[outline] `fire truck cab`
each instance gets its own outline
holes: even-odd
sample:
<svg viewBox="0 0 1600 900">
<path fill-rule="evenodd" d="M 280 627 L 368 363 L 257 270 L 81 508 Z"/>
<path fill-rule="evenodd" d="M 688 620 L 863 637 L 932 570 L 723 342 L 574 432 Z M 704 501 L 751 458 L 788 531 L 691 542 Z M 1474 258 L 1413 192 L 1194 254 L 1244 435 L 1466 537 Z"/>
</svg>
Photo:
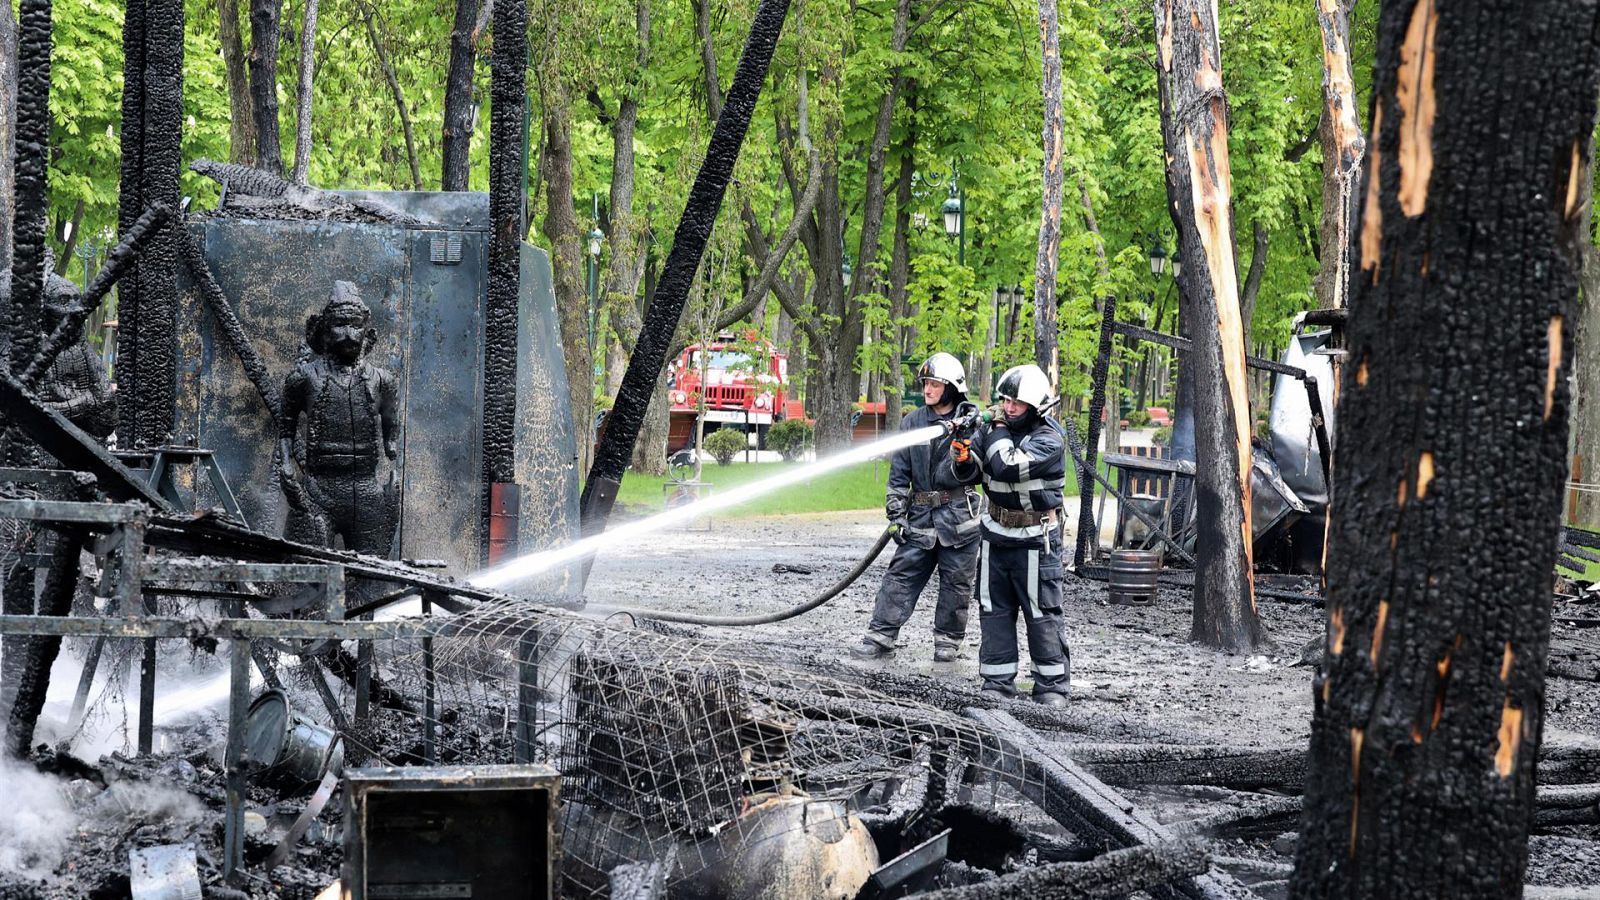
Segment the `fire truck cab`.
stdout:
<svg viewBox="0 0 1600 900">
<path fill-rule="evenodd" d="M 742 340 L 726 332 L 710 343 L 689 345 L 668 367 L 668 389 L 672 422 L 669 450 L 680 449 L 692 441 L 694 420 L 703 394 L 707 430 L 725 425 L 755 432 L 763 442 L 767 428 L 785 417 L 788 392 L 788 358 L 770 342 L 750 334 Z"/>
</svg>

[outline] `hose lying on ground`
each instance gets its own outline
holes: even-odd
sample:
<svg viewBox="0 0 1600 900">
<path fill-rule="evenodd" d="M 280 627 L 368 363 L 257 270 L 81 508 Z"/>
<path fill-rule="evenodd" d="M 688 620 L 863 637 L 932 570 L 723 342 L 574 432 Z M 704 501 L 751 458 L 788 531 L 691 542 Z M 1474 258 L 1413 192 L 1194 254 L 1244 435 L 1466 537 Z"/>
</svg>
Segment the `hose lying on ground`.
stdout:
<svg viewBox="0 0 1600 900">
<path fill-rule="evenodd" d="M 851 571 L 821 594 L 798 605 L 773 613 L 748 616 L 719 616 L 636 608 L 620 609 L 618 613 L 641 619 L 703 625 L 736 626 L 749 626 L 773 623 L 796 617 L 819 607 L 833 599 L 858 579 L 886 547 L 896 526 L 892 525 L 883 531 L 875 543 Z"/>
</svg>

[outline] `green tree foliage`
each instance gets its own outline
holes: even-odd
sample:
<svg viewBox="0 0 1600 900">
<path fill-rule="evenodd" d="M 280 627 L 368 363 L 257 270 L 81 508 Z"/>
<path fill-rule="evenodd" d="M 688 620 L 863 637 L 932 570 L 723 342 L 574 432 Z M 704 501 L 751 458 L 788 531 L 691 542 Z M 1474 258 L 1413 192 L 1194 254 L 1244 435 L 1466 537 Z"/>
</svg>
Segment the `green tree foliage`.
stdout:
<svg viewBox="0 0 1600 900">
<path fill-rule="evenodd" d="M 735 234 L 733 256 L 710 286 L 730 309 L 758 269 L 739 216 L 746 203 L 770 244 L 788 223 L 807 170 L 803 149 L 785 141 L 805 113 L 812 142 L 837 162 L 842 245 L 852 258 L 859 244 L 870 146 L 880 97 L 896 70 L 906 82 L 895 103 L 885 172 L 888 205 L 876 259 L 849 259 L 856 273 L 877 267 L 877 288 L 858 297 L 870 340 L 851 361 L 855 372 L 884 375 L 902 356 L 945 350 L 971 360 L 983 355 L 994 288 L 1030 284 L 1040 210 L 1041 124 L 1039 33 L 1032 3 L 915 0 L 906 51 L 891 49 L 894 3 L 796 0 L 723 209 L 722 227 Z M 1064 80 L 1066 193 L 1059 281 L 1063 381 L 1070 395 L 1085 395 L 1098 325 L 1095 297 L 1115 295 L 1122 319 L 1149 319 L 1171 282 L 1152 279 L 1145 253 L 1167 232 L 1150 4 L 1137 0 L 1063 0 L 1060 6 Z M 624 95 L 638 98 L 634 213 L 651 268 L 663 261 L 711 129 L 695 0 L 650 0 L 649 64 L 639 69 L 634 0 L 593 0 L 577 4 L 531 3 L 530 215 L 536 222 L 544 202 L 536 171 L 548 76 L 563 78 L 571 104 L 575 200 L 582 229 L 606 225 L 612 158 L 610 123 Z M 1241 276 L 1248 269 L 1258 222 L 1271 237 L 1250 339 L 1270 352 L 1284 344 L 1293 312 L 1310 306 L 1320 208 L 1320 157 L 1314 141 L 1320 108 L 1321 57 L 1313 4 L 1293 0 L 1241 0 L 1220 10 Z M 412 179 L 394 98 L 380 66 L 366 20 L 391 62 L 412 123 L 423 184 L 436 185 L 453 0 L 322 0 L 318 31 L 311 182 L 326 187 L 408 188 Z M 83 204 L 81 234 L 103 243 L 114 229 L 121 85 L 121 4 L 110 0 L 57 0 L 50 212 L 58 230 Z M 187 0 L 185 157 L 227 159 L 229 113 L 215 2 Z M 894 183 L 904 153 L 915 162 L 910 207 L 908 313 L 896 319 L 888 297 L 896 214 Z M 717 0 L 707 6 L 720 90 L 727 90 L 757 0 Z M 288 0 L 279 69 L 283 143 L 292 147 L 294 70 L 303 0 Z M 487 185 L 487 50 L 493 34 L 482 37 L 475 94 L 481 120 L 472 142 L 472 187 Z M 785 261 L 779 277 L 796 291 L 806 315 L 816 280 L 804 236 Z M 939 215 L 953 177 L 959 180 L 966 207 L 965 266 Z M 1013 340 L 998 339 L 992 371 L 1027 360 L 1033 340 L 1031 308 L 1025 305 Z M 1369 81 L 1372 8 L 1363 3 L 1353 24 L 1358 90 Z M 781 318 L 777 302 L 767 302 L 742 324 L 772 338 Z M 215 203 L 215 185 L 188 174 L 183 187 L 201 209 Z M 1091 202 L 1100 240 L 1089 232 L 1079 199 Z M 808 109 L 798 106 L 801 68 L 807 73 Z M 903 325 L 912 325 L 910 347 L 891 340 Z"/>
</svg>

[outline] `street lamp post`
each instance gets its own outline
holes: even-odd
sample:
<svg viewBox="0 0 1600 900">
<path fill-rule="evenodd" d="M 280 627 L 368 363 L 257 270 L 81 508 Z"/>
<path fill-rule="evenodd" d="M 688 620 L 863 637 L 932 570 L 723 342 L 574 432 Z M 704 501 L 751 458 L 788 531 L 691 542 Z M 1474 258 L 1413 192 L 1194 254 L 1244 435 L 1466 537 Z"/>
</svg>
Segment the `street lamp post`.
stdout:
<svg viewBox="0 0 1600 900">
<path fill-rule="evenodd" d="M 964 194 L 955 182 L 951 183 L 947 200 L 943 203 L 941 209 L 947 235 L 958 238 L 958 264 L 964 267 Z"/>
<path fill-rule="evenodd" d="M 597 300 L 598 286 L 598 262 L 604 239 L 604 233 L 596 226 L 588 235 L 588 345 L 592 355 L 595 350 L 598 308 Z"/>
</svg>

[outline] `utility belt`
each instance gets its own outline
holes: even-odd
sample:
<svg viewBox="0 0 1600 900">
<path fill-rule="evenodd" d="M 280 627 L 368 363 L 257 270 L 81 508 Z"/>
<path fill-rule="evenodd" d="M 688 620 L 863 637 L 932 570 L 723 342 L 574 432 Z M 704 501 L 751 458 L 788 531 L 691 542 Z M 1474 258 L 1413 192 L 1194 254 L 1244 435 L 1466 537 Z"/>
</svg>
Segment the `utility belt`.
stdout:
<svg viewBox="0 0 1600 900">
<path fill-rule="evenodd" d="M 958 500 L 964 500 L 968 492 L 964 489 L 961 490 L 948 490 L 912 492 L 909 497 L 911 505 L 919 507 L 939 507 Z"/>
<path fill-rule="evenodd" d="M 1003 507 L 990 500 L 988 504 L 988 514 L 995 523 L 1007 528 L 1021 528 L 1035 526 L 1046 523 L 1054 523 L 1057 518 L 1057 510 L 1035 511 L 1014 510 Z"/>
</svg>

